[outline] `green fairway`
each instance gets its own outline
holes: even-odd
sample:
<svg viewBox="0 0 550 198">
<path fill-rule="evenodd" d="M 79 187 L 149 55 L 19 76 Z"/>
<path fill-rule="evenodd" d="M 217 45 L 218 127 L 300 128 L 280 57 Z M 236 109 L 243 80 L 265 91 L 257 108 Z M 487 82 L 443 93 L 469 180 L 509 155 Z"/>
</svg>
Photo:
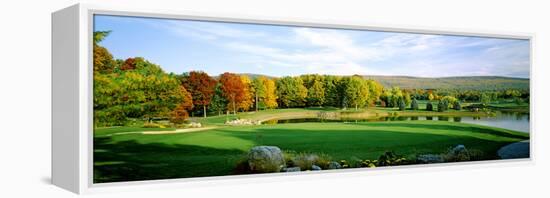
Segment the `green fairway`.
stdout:
<svg viewBox="0 0 550 198">
<path fill-rule="evenodd" d="M 437 154 L 446 152 L 448 148 L 460 144 L 465 145 L 468 149 L 482 151 L 484 159 L 497 159 L 496 152 L 501 146 L 514 142 L 529 139 L 529 134 L 502 129 L 462 123 L 435 121 L 397 121 L 393 122 L 343 123 L 306 123 L 232 127 L 226 126 L 198 132 L 148 135 L 142 134 L 122 134 L 126 131 L 135 131 L 140 129 L 121 127 L 96 129 L 94 141 L 94 182 L 109 182 L 211 176 L 228 175 L 235 174 L 234 170 L 238 161 L 243 159 L 250 148 L 257 145 L 268 145 L 277 146 L 284 150 L 328 154 L 335 160 L 356 158 L 365 159 L 377 159 L 384 151 L 391 151 L 410 157 L 420 154 Z M 225 116 L 210 118 L 212 123 L 219 123 Z M 288 110 L 290 114 L 296 111 Z"/>
</svg>

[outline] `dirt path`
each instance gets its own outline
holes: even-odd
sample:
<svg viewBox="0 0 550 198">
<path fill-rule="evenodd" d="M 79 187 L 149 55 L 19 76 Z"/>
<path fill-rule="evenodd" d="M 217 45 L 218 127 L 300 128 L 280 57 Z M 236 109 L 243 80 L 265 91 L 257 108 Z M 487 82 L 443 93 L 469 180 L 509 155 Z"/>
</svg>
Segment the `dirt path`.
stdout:
<svg viewBox="0 0 550 198">
<path fill-rule="evenodd" d="M 506 159 L 525 158 L 529 158 L 530 154 L 530 145 L 529 140 L 525 140 L 525 141 L 518 142 L 506 145 L 499 149 L 497 153 L 502 159 Z"/>
<path fill-rule="evenodd" d="M 115 133 L 107 135 L 108 136 L 118 135 L 135 134 L 154 135 L 165 134 L 169 134 L 186 133 L 195 132 L 213 129 L 217 128 L 219 127 L 203 127 L 199 128 L 191 128 L 181 129 L 177 129 L 173 131 L 141 131 L 127 132 Z"/>
</svg>

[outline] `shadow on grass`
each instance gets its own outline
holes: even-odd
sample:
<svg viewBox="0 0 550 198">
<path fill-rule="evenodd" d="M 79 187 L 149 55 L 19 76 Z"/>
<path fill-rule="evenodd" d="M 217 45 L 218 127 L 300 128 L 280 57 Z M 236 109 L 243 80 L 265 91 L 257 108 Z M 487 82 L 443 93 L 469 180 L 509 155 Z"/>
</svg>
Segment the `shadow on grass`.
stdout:
<svg viewBox="0 0 550 198">
<path fill-rule="evenodd" d="M 129 141 L 116 142 L 112 142 L 110 137 L 96 137 L 94 140 L 94 183 L 147 180 L 211 176 L 226 175 L 231 174 L 234 169 L 236 164 L 244 155 L 243 151 L 237 150 L 216 149 L 206 147 L 186 145 L 174 145 L 158 143 L 145 144 L 141 144 L 133 140 Z"/>
<path fill-rule="evenodd" d="M 417 154 L 437 154 L 446 152 L 448 148 L 461 144 L 470 149 L 475 149 L 483 152 L 482 160 L 498 159 L 497 150 L 503 146 L 512 142 L 483 139 L 472 136 L 467 136 L 447 134 L 433 134 L 415 133 L 387 130 L 381 130 L 375 127 L 359 131 L 355 129 L 343 129 L 310 128 L 306 129 L 292 128 L 266 128 L 232 128 L 216 129 L 217 133 L 249 141 L 256 145 L 270 145 L 277 146 L 284 150 L 292 150 L 298 152 L 323 153 L 332 156 L 333 160 L 349 159 L 356 157 L 363 159 L 376 159 L 386 151 L 394 151 L 398 154 L 413 157 Z M 94 142 L 94 183 L 180 178 L 214 176 L 231 175 L 236 174 L 235 169 L 239 161 L 244 159 L 246 155 L 245 151 L 234 149 L 220 149 L 202 146 L 178 144 L 152 143 L 143 144 L 134 140 L 114 141 L 109 137 L 95 137 Z M 482 133 L 493 133 L 499 135 L 524 139 L 526 137 L 476 127 L 399 123 L 395 122 L 391 126 L 396 126 L 416 128 L 461 130 Z M 171 135 L 155 136 L 158 142 L 163 142 L 162 138 L 170 139 L 180 137 L 188 134 L 175 134 Z M 389 126 L 382 123 L 367 123 L 371 126 Z M 196 136 L 210 133 L 210 131 L 192 134 Z M 236 140 L 227 144 L 240 144 Z"/>
</svg>

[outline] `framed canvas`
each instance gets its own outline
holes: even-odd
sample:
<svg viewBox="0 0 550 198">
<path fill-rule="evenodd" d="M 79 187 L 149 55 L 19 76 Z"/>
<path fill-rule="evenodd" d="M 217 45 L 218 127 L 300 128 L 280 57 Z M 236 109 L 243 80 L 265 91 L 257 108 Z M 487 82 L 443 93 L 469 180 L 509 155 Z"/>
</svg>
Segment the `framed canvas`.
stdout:
<svg viewBox="0 0 550 198">
<path fill-rule="evenodd" d="M 463 165 L 470 167 L 507 163 L 530 163 L 532 159 L 534 101 L 531 97 L 531 72 L 533 35 L 527 34 L 430 28 L 396 27 L 352 23 L 242 16 L 224 16 L 211 14 L 107 8 L 80 4 L 52 13 L 52 71 L 52 180 L 54 184 L 77 193 L 150 186 L 190 186 L 215 181 L 220 183 L 237 181 L 284 180 L 292 176 L 302 178 L 388 170 L 421 168 L 428 169 L 437 166 L 453 167 Z"/>
</svg>

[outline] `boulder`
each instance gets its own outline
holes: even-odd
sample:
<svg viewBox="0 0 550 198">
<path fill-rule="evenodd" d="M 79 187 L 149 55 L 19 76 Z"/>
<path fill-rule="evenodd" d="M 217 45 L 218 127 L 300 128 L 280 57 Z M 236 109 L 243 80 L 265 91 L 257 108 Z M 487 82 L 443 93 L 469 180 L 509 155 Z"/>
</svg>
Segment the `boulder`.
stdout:
<svg viewBox="0 0 550 198">
<path fill-rule="evenodd" d="M 311 168 L 311 170 L 315 171 L 322 170 L 321 167 L 320 167 L 316 165 L 312 165 Z"/>
<path fill-rule="evenodd" d="M 343 167 L 337 162 L 332 161 L 332 163 L 331 161 L 328 165 L 328 169 L 339 169 Z"/>
<path fill-rule="evenodd" d="M 288 168 L 284 168 L 283 167 L 282 172 L 297 172 L 301 171 L 300 167 L 289 167 Z"/>
<path fill-rule="evenodd" d="M 252 172 L 262 173 L 275 172 L 280 172 L 281 168 L 285 166 L 285 162 L 281 151 L 278 147 L 274 146 L 256 146 L 251 149 L 248 154 L 248 161 L 249 167 Z"/>
</svg>

